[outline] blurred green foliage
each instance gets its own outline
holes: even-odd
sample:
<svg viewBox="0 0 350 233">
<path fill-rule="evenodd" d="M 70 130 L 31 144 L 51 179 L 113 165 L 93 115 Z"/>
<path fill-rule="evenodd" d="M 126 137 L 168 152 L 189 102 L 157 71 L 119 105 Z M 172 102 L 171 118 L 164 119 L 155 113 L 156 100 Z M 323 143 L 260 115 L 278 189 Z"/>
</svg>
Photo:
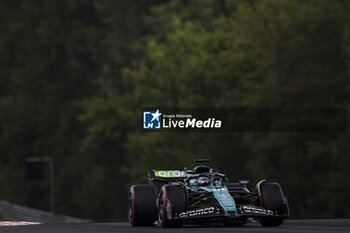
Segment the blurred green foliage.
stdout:
<svg viewBox="0 0 350 233">
<path fill-rule="evenodd" d="M 151 169 L 191 167 L 193 158 L 204 157 L 212 159 L 212 164 L 233 179 L 250 178 L 253 183 L 263 178 L 280 182 L 289 200 L 293 217 L 350 217 L 350 189 L 347 184 L 350 179 L 349 133 L 141 133 L 140 107 L 151 106 L 184 107 L 289 106 L 348 106 L 350 89 L 350 14 L 350 3 L 338 0 L 259 0 L 214 1 L 150 0 L 121 1 L 103 0 L 76 1 L 70 0 L 32 2 L 7 0 L 0 3 L 0 198 L 39 208 L 48 209 L 48 182 L 26 182 L 23 162 L 26 157 L 39 156 L 50 156 L 55 160 L 56 183 L 56 206 L 59 213 L 97 220 L 126 220 L 128 187 L 132 184 L 146 182 L 146 172 Z"/>
</svg>

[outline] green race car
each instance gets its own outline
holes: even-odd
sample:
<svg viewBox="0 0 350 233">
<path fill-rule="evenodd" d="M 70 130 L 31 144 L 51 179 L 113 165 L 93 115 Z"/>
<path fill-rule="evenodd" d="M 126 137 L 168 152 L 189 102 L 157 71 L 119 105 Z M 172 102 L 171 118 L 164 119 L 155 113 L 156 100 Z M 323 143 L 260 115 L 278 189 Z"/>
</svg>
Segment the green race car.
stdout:
<svg viewBox="0 0 350 233">
<path fill-rule="evenodd" d="M 210 161 L 206 159 L 194 160 L 201 164 L 190 170 L 164 170 L 158 171 L 152 170 L 148 172 L 149 185 L 134 185 L 130 188 L 129 197 L 129 207 L 128 216 L 130 223 L 134 226 L 146 226 L 153 225 L 157 222 L 164 227 L 178 227 L 184 224 L 203 224 L 220 223 L 226 225 L 238 225 L 245 224 L 254 219 L 259 221 L 263 227 L 277 226 L 281 225 L 284 219 L 289 216 L 289 208 L 287 198 L 285 197 L 279 184 L 274 182 L 268 182 L 264 180 L 257 183 L 255 192 L 250 191 L 247 187 L 249 180 L 239 180 L 238 182 L 228 183 L 227 178 L 216 170 L 203 164 Z"/>
</svg>

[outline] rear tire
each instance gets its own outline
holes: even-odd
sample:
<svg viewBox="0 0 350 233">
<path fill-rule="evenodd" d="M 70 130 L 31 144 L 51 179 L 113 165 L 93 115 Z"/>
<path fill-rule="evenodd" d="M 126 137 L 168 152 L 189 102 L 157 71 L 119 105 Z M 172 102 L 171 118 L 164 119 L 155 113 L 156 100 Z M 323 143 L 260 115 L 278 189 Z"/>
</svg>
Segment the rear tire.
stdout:
<svg viewBox="0 0 350 233">
<path fill-rule="evenodd" d="M 128 214 L 129 222 L 134 226 L 152 226 L 157 219 L 157 214 L 156 201 L 158 192 L 155 186 L 151 185 L 134 185 L 130 188 L 129 197 L 129 210 Z"/>
<path fill-rule="evenodd" d="M 270 210 L 279 215 L 284 215 L 285 213 L 284 195 L 280 186 L 278 183 L 270 183 L 264 182 L 260 184 L 260 191 L 259 195 L 260 197 L 259 202 L 260 206 L 266 209 Z M 259 221 L 262 226 L 267 227 L 273 227 L 281 225 L 283 222 L 283 218 L 281 217 L 264 217 L 266 218 L 261 218 Z"/>
<path fill-rule="evenodd" d="M 185 190 L 182 185 L 173 185 L 169 184 L 163 186 L 161 190 L 158 204 L 159 208 L 158 213 L 158 221 L 162 227 L 181 227 L 184 223 L 180 220 L 172 220 L 172 218 L 179 215 L 180 213 L 185 211 L 187 199 Z"/>
</svg>

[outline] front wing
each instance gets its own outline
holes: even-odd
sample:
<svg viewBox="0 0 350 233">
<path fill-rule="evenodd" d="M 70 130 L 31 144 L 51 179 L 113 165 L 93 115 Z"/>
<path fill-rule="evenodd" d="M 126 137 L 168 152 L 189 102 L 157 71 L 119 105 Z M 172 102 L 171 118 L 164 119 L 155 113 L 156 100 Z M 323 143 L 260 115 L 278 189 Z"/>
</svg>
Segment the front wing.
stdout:
<svg viewBox="0 0 350 233">
<path fill-rule="evenodd" d="M 278 215 L 278 214 L 264 208 L 252 205 L 238 205 L 236 211 L 226 211 L 221 208 L 216 206 L 212 206 L 196 208 L 189 209 L 176 215 L 171 218 L 174 220 L 195 220 L 213 218 L 219 218 L 230 219 L 232 220 L 244 217 L 259 218 L 267 217 L 272 218 L 276 217 L 283 218 L 288 217 L 283 215 Z"/>
</svg>

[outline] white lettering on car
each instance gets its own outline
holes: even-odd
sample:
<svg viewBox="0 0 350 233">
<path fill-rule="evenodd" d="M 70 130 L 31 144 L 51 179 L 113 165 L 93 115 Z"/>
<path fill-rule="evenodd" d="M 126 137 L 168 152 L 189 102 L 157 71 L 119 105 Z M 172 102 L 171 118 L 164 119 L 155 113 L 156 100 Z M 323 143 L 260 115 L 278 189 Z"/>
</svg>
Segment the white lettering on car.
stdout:
<svg viewBox="0 0 350 233">
<path fill-rule="evenodd" d="M 206 208 L 200 209 L 188 211 L 180 213 L 179 216 L 181 218 L 192 217 L 202 215 L 210 214 L 214 213 L 215 208 L 213 207 L 210 207 Z"/>
<path fill-rule="evenodd" d="M 248 213 L 259 214 L 273 215 L 273 211 L 261 208 L 249 206 L 242 206 L 241 208 L 242 212 Z"/>
<path fill-rule="evenodd" d="M 166 171 L 156 171 L 155 174 L 157 177 L 170 177 L 168 178 L 177 177 L 185 177 L 185 175 L 186 175 L 184 171 L 174 170 L 170 170 Z"/>
</svg>

